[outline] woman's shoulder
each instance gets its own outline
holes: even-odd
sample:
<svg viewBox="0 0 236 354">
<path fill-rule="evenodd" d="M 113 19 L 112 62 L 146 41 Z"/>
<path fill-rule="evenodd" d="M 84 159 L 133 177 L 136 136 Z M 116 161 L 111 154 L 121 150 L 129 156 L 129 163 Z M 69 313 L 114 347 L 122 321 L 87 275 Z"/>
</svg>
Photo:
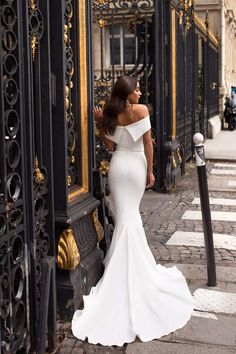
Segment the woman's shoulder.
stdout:
<svg viewBox="0 0 236 354">
<path fill-rule="evenodd" d="M 147 106 L 143 104 L 134 104 L 133 107 L 132 111 L 136 113 L 137 114 L 137 118 L 141 119 L 149 115 L 149 112 Z"/>
</svg>

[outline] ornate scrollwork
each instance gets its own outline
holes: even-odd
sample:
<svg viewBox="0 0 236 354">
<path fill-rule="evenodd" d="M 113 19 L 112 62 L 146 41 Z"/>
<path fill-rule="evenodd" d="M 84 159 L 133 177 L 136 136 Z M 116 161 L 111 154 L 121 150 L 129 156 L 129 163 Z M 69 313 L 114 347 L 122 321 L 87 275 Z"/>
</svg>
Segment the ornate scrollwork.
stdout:
<svg viewBox="0 0 236 354">
<path fill-rule="evenodd" d="M 28 310 L 26 304 L 26 272 L 27 267 L 25 253 L 26 238 L 23 217 L 24 206 L 23 201 L 23 195 L 22 154 L 22 143 L 23 139 L 21 126 L 22 122 L 21 111 L 20 70 L 19 65 L 20 61 L 18 47 L 20 42 L 19 27 L 20 10 L 19 4 L 15 1 L 3 1 L 4 4 L 0 6 L 1 26 L 1 45 L 0 69 L 2 73 L 3 88 L 1 92 L 1 98 L 2 104 L 1 109 L 3 114 L 0 115 L 1 135 L 2 143 L 0 147 L 0 154 L 3 160 L 0 167 L 0 284 L 0 334 L 1 338 L 0 351 L 16 352 L 23 344 L 23 338 L 26 331 L 26 313 Z"/>
<path fill-rule="evenodd" d="M 29 0 L 29 31 L 31 39 L 32 59 L 35 60 L 35 56 L 39 40 L 41 39 L 43 32 L 43 20 L 42 15 L 37 5 L 36 0 Z"/>
<path fill-rule="evenodd" d="M 67 127 L 68 144 L 67 145 L 67 183 L 68 187 L 72 186 L 76 183 L 77 171 L 76 161 L 75 157 L 76 145 L 76 138 L 75 130 L 74 117 L 72 111 L 72 93 L 73 85 L 74 67 L 73 50 L 71 44 L 71 33 L 73 13 L 73 6 L 71 0 L 65 0 L 64 26 L 64 36 L 65 58 L 66 65 L 65 70 L 65 99 L 66 119 L 68 124 Z"/>
</svg>

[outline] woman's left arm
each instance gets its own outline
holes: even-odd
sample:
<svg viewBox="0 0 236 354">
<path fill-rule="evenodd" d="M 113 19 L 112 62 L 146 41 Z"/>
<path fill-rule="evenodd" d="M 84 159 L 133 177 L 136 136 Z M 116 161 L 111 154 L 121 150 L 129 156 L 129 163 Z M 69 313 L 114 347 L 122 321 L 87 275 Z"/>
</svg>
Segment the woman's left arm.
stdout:
<svg viewBox="0 0 236 354">
<path fill-rule="evenodd" d="M 147 181 L 146 188 L 149 188 L 153 186 L 155 181 L 155 178 L 153 172 L 153 144 L 151 134 L 151 130 L 148 130 L 143 136 L 144 150 L 147 162 Z"/>
</svg>

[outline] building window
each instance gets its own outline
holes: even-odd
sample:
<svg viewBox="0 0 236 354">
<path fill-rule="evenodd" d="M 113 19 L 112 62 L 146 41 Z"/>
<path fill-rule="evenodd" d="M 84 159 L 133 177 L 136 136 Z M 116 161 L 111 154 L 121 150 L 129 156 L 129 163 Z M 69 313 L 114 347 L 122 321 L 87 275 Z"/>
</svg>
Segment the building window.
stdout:
<svg viewBox="0 0 236 354">
<path fill-rule="evenodd" d="M 115 24 L 109 28 L 109 36 L 110 58 L 110 65 L 117 65 L 121 66 L 126 65 L 134 65 L 137 58 L 137 42 L 134 35 L 128 31 L 127 27 L 119 24 Z"/>
</svg>

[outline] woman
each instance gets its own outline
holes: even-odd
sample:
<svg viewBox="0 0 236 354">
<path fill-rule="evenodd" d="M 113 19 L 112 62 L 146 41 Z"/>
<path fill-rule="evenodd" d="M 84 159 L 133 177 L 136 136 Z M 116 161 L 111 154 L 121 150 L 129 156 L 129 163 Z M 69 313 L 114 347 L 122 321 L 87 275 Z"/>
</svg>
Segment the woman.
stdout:
<svg viewBox="0 0 236 354">
<path fill-rule="evenodd" d="M 113 202 L 116 223 L 111 245 L 104 261 L 105 269 L 103 276 L 88 296 L 84 296 L 84 309 L 75 312 L 72 322 L 72 333 L 81 340 L 88 338 L 89 343 L 107 345 L 121 345 L 134 341 L 137 335 L 144 342 L 163 336 L 184 326 L 191 316 L 193 305 L 192 297 L 182 274 L 176 267 L 168 268 L 156 264 L 147 243 L 139 210 L 139 205 L 145 189 L 152 186 L 155 180 L 152 169 L 153 161 L 153 150 L 150 127 L 150 121 L 147 107 L 138 103 L 141 94 L 137 77 L 124 76 L 119 78 L 113 88 L 110 100 L 105 106 L 103 112 L 97 107 L 94 112 L 95 118 L 101 125 L 106 146 L 110 149 L 116 148 L 111 161 L 109 173 L 109 181 Z"/>
</svg>

